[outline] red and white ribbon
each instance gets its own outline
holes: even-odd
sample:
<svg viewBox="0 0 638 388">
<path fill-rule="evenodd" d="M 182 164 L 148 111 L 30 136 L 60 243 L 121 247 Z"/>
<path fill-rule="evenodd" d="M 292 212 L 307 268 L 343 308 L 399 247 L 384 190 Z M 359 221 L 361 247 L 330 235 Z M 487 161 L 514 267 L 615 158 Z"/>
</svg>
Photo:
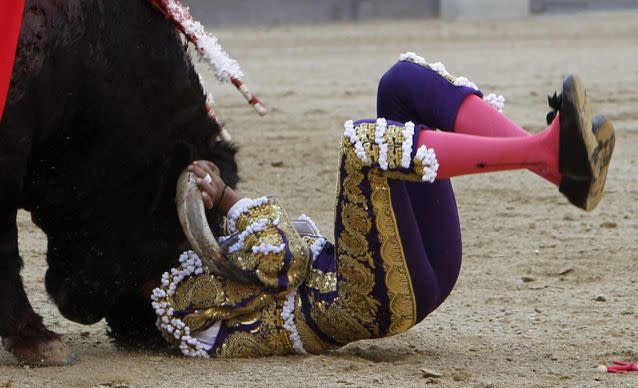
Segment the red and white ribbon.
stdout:
<svg viewBox="0 0 638 388">
<path fill-rule="evenodd" d="M 217 37 L 206 32 L 205 28 L 196 20 L 190 14 L 189 8 L 184 6 L 178 0 L 147 0 L 169 20 L 173 22 L 180 31 L 184 34 L 188 41 L 194 44 L 201 60 L 207 62 L 214 72 L 217 79 L 221 82 L 230 82 L 239 90 L 249 103 L 262 116 L 267 113 L 267 109 L 263 103 L 250 91 L 241 79 L 243 75 L 239 64 L 236 60 L 232 59 L 219 43 Z"/>
</svg>

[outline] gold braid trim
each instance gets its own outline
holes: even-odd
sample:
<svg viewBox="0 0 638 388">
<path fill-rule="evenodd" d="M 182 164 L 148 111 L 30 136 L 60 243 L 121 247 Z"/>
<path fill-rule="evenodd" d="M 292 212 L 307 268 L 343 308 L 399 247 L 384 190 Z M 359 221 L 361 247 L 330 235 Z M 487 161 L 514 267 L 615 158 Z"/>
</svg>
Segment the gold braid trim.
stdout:
<svg viewBox="0 0 638 388">
<path fill-rule="evenodd" d="M 338 346 L 333 344 L 328 343 L 322 340 L 308 325 L 305 320 L 306 318 L 303 312 L 301 299 L 299 296 L 296 300 L 295 311 L 295 321 L 301 341 L 306 351 L 312 354 L 318 354 L 330 350 L 338 349 Z"/>
<path fill-rule="evenodd" d="M 348 140 L 344 138 L 340 148 L 341 154 L 340 164 L 344 163 L 345 173 L 343 182 L 337 186 L 337 201 L 341 201 L 341 212 L 338 216 L 342 220 L 344 227 L 340 234 L 335 236 L 337 240 L 338 270 L 339 275 L 337 288 L 338 297 L 331 303 L 316 300 L 311 292 L 309 296 L 311 306 L 311 318 L 323 332 L 330 336 L 336 343 L 344 345 L 353 341 L 379 337 L 377 315 L 380 304 L 372 295 L 375 283 L 374 264 L 366 239 L 367 234 L 371 231 L 372 223 L 367 216 L 368 202 L 360 187 L 365 178 L 361 170 L 362 164 Z M 320 340 L 313 345 L 306 346 L 308 334 L 306 327 L 298 322 L 298 329 L 306 350 L 312 353 L 317 349 L 328 349 L 335 347 Z"/>
<path fill-rule="evenodd" d="M 283 295 L 278 297 L 257 313 L 246 317 L 251 319 L 245 322 L 235 320 L 226 322 L 229 332 L 228 336 L 221 347 L 218 351 L 217 355 L 221 357 L 238 357 L 249 358 L 282 355 L 290 354 L 294 353 L 293 347 L 290 341 L 288 333 L 285 329 L 281 314 L 286 297 Z M 259 322 L 258 326 L 249 332 L 241 331 L 241 326 L 251 324 L 256 321 Z"/>
<path fill-rule="evenodd" d="M 388 178 L 382 173 L 372 170 L 368 175 L 371 185 L 371 199 L 375 215 L 375 221 L 381 246 L 380 252 L 385 272 L 385 279 L 389 300 L 389 306 L 391 313 L 391 324 L 388 330 L 389 335 L 399 334 L 409 329 L 415 325 L 417 316 L 416 303 L 413 287 L 401 241 L 396 219 L 392 206 L 391 195 L 388 184 Z"/>
<path fill-rule="evenodd" d="M 288 289 L 293 289 L 304 281 L 310 262 L 310 251 L 308 246 L 295 230 L 286 212 L 275 198 L 270 198 L 265 204 L 251 208 L 239 214 L 235 222 L 236 228 L 240 231 L 244 231 L 249 225 L 262 220 L 271 220 L 261 231 L 254 232 L 245 237 L 241 250 L 227 255 L 230 262 L 242 272 L 248 274 L 254 271 L 256 279 L 260 283 L 270 289 L 275 290 L 279 289 L 279 276 L 285 274 L 288 279 Z M 263 244 L 267 244 L 277 247 L 283 245 L 284 249 L 278 252 L 253 252 L 252 248 Z M 287 249 L 290 254 L 290 262 L 288 268 L 284 268 Z M 285 236 L 288 243 L 286 246 L 280 232 Z M 273 222 L 278 219 L 278 226 Z"/>
<path fill-rule="evenodd" d="M 403 135 L 403 131 L 404 127 L 400 126 L 392 125 L 388 125 L 386 131 L 384 135 L 384 139 L 388 147 L 388 153 L 387 157 L 389 168 L 390 170 L 397 169 L 401 167 L 401 163 L 403 156 L 403 144 L 405 140 Z"/>
</svg>

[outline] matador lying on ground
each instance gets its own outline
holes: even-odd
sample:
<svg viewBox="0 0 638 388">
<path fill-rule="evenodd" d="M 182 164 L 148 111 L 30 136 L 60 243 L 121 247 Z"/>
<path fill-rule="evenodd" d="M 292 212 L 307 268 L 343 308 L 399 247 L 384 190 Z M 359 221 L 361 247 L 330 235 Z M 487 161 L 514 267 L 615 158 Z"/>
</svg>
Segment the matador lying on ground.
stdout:
<svg viewBox="0 0 638 388">
<path fill-rule="evenodd" d="M 456 282 L 461 264 L 461 236 L 456 204 L 449 178 L 461 175 L 527 168 L 557 186 L 571 203 L 586 210 L 594 209 L 601 197 L 614 144 L 614 128 L 604 116 L 592 117 L 586 93 L 578 76 L 566 77 L 561 95 L 549 99 L 553 110 L 547 117 L 549 128 L 532 136 L 499 112 L 503 101 L 492 94 L 484 100 L 474 84 L 463 78 L 452 77 L 441 64 L 427 64 L 421 57 L 409 52 L 383 76 L 379 85 L 377 115 L 383 119 L 347 122 L 342 143 L 337 196 L 334 244 L 324 239 L 308 217 L 291 220 L 277 199 L 265 197 L 254 199 L 242 198 L 223 183 L 210 162 L 197 162 L 189 167 L 192 180 L 196 175 L 203 204 L 227 218 L 227 235 L 218 239 L 224 255 L 213 260 L 201 242 L 180 257 L 180 265 L 164 275 L 161 286 L 153 291 L 152 299 L 161 332 L 187 356 L 250 357 L 328 351 L 358 340 L 391 336 L 405 331 L 421 321 L 447 298 Z"/>
</svg>

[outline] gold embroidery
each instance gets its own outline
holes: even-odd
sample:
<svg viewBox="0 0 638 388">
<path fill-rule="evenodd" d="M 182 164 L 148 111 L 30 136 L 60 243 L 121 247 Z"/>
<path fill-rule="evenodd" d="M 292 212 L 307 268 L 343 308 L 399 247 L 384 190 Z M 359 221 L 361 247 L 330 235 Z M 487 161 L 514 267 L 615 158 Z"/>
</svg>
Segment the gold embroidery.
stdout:
<svg viewBox="0 0 638 388">
<path fill-rule="evenodd" d="M 240 214 L 235 222 L 235 225 L 238 230 L 245 230 L 250 223 L 264 218 L 268 219 L 273 220 L 277 217 L 276 214 L 273 214 L 273 209 L 274 205 L 270 202 L 263 205 L 249 209 L 247 212 Z"/>
<path fill-rule="evenodd" d="M 395 169 L 400 168 L 403 155 L 403 148 L 404 138 L 403 133 L 404 127 L 397 125 L 387 125 L 383 136 L 384 142 L 388 146 L 387 155 L 388 169 Z M 376 141 L 376 123 L 361 123 L 356 126 L 355 130 L 368 159 L 366 166 L 372 166 L 378 164 L 380 160 L 380 148 Z M 349 148 L 353 147 L 350 142 L 346 142 L 345 146 Z M 362 166 L 364 164 L 359 161 Z"/>
<path fill-rule="evenodd" d="M 337 287 L 338 295 L 332 303 L 315 300 L 312 293 L 308 296 L 312 305 L 311 316 L 321 330 L 340 344 L 344 344 L 361 339 L 379 337 L 379 328 L 376 319 L 380 303 L 371 295 L 375 284 L 372 259 L 366 237 L 371 232 L 372 224 L 367 214 L 368 205 L 360 187 L 366 177 L 361 170 L 362 164 L 345 138 L 341 148 L 341 160 L 346 170 L 342 184 L 338 186 L 338 200 L 341 205 L 341 219 L 344 227 L 340 235 L 335 237 L 339 240 L 337 253 L 339 278 Z M 360 140 L 370 145 L 370 136 L 362 136 Z"/>
<path fill-rule="evenodd" d="M 177 311 L 183 311 L 191 308 L 195 310 L 181 319 L 190 327 L 193 332 L 202 329 L 215 321 L 228 319 L 243 315 L 262 308 L 272 301 L 274 296 L 264 292 L 262 288 L 256 285 L 239 283 L 214 275 L 204 274 L 191 277 L 180 283 L 172 297 L 167 298 L 170 307 Z M 238 307 L 240 303 L 244 303 L 242 307 Z"/>
<path fill-rule="evenodd" d="M 304 283 L 308 287 L 318 290 L 320 293 L 324 294 L 337 291 L 337 277 L 335 272 L 324 272 L 317 269 L 311 269 L 308 274 Z"/>
<path fill-rule="evenodd" d="M 316 354 L 331 350 L 338 348 L 338 346 L 324 341 L 308 326 L 305 320 L 306 318 L 302 311 L 301 297 L 296 299 L 295 310 L 295 323 L 304 349 L 310 353 Z"/>
<path fill-rule="evenodd" d="M 337 346 L 328 344 L 322 341 L 315 333 L 305 322 L 302 318 L 297 318 L 295 322 L 297 327 L 300 338 L 305 350 L 310 353 L 315 354 L 323 353 L 328 350 L 332 350 L 337 348 Z"/>
<path fill-rule="evenodd" d="M 378 163 L 379 159 L 379 148 L 375 142 L 376 123 L 361 123 L 355 127 L 355 130 L 369 159 L 369 163 L 367 165 L 374 163 Z"/>
<path fill-rule="evenodd" d="M 279 219 L 279 226 L 269 224 L 264 230 L 250 234 L 244 241 L 244 248 L 240 251 L 228 255 L 230 261 L 243 272 L 253 272 L 260 283 L 271 289 L 280 288 L 280 276 L 285 269 L 288 280 L 288 288 L 293 288 L 297 286 L 303 281 L 310 262 L 310 252 L 308 246 L 294 229 L 285 211 L 274 198 L 270 198 L 266 204 L 249 210 L 239 216 L 236 222 L 238 230 L 243 230 L 252 223 L 264 218 L 272 220 Z M 291 260 L 287 268 L 284 268 L 286 252 L 273 252 L 265 254 L 252 252 L 252 248 L 261 244 L 269 244 L 277 247 L 284 243 L 281 233 L 285 236 L 288 243 L 287 247 L 291 254 Z"/>
<path fill-rule="evenodd" d="M 338 189 L 337 193 L 343 191 L 342 194 L 343 198 L 347 198 L 350 203 L 361 205 L 367 208 L 365 196 L 363 194 L 359 186 L 364 178 L 363 174 L 359 172 L 355 173 L 354 171 L 360 171 L 362 165 L 360 161 L 354 153 L 347 142 L 343 142 L 346 143 L 341 147 L 344 154 L 351 154 L 350 156 L 344 158 L 345 168 L 347 172 L 344 178 L 342 186 Z"/>
<path fill-rule="evenodd" d="M 403 155 L 403 145 L 404 141 L 403 132 L 403 126 L 389 125 L 386 130 L 384 138 L 385 141 L 388 146 L 388 152 L 387 159 L 389 168 L 392 169 L 400 168 Z"/>
<path fill-rule="evenodd" d="M 381 246 L 381 255 L 384 265 L 386 285 L 388 292 L 390 309 L 392 314 L 391 319 L 391 324 L 388 330 L 388 334 L 392 335 L 404 332 L 416 324 L 416 302 L 411 279 L 400 238 L 397 224 L 391 201 L 391 195 L 388 184 L 388 177 L 372 169 L 368 175 L 372 187 L 371 198 L 375 214 L 375 219 Z"/>
<path fill-rule="evenodd" d="M 360 256 L 365 255 L 367 251 L 367 242 L 365 239 L 365 235 L 357 234 L 351 232 L 345 229 L 339 237 L 339 248 L 343 247 L 343 250 L 353 254 L 353 255 Z"/>
<path fill-rule="evenodd" d="M 344 226 L 349 232 L 360 235 L 364 235 L 370 231 L 372 223 L 368 215 L 368 212 L 363 208 L 352 203 L 344 203 L 342 212 L 345 214 L 342 221 Z"/>
<path fill-rule="evenodd" d="M 252 269 L 256 268 L 259 263 L 259 256 L 255 255 L 250 252 L 245 252 L 241 251 L 233 254 L 232 255 L 228 255 L 230 259 L 234 262 L 236 266 L 240 268 L 244 271 L 248 271 Z"/>
<path fill-rule="evenodd" d="M 253 312 L 249 313 L 233 318 L 227 319 L 224 324 L 228 327 L 232 327 L 245 326 L 251 325 L 257 322 L 260 318 L 261 314 L 261 309 Z"/>
<path fill-rule="evenodd" d="M 283 328 L 283 321 L 281 317 L 283 306 L 286 296 L 282 295 L 273 302 L 261 310 L 258 320 L 259 324 L 257 328 L 249 332 L 237 331 L 231 332 L 226 339 L 219 352 L 218 355 L 222 357 L 258 357 L 289 354 L 294 352 L 290 341 L 288 332 Z M 236 329 L 241 328 L 242 323 L 237 323 L 231 328 Z"/>
<path fill-rule="evenodd" d="M 204 274 L 189 277 L 179 284 L 173 296 L 168 298 L 169 307 L 177 312 L 194 310 L 181 319 L 194 332 L 209 326 L 214 322 L 223 321 L 226 326 L 232 329 L 222 348 L 218 353 L 219 356 L 248 357 L 288 354 L 294 351 L 281 317 L 283 306 L 290 289 L 297 287 L 305 279 L 310 260 L 310 251 L 308 246 L 293 228 L 285 212 L 272 198 L 269 203 L 243 217 L 239 225 L 240 229 L 261 218 L 280 219 L 279 226 L 270 225 L 265 230 L 252 234 L 244 242 L 244 247 L 241 252 L 229 255 L 237 270 L 253 270 L 261 284 L 251 284 L 241 283 L 218 275 Z M 285 251 L 280 253 L 252 253 L 252 247 L 262 244 L 280 245 L 283 241 L 282 234 L 286 237 L 290 254 L 290 261 L 286 267 L 289 288 L 278 293 L 274 293 L 263 287 L 279 288 L 279 277 L 284 269 Z"/>
</svg>

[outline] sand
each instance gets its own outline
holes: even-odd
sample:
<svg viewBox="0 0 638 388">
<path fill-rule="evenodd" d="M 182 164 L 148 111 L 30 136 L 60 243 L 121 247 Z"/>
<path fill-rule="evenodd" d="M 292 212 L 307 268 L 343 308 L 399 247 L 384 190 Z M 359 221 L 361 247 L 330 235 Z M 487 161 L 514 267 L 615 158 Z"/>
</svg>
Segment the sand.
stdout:
<svg viewBox="0 0 638 388">
<path fill-rule="evenodd" d="M 333 211 L 337 146 L 343 121 L 374 116 L 376 84 L 382 73 L 405 51 L 416 51 L 431 61 L 443 61 L 452 73 L 469 77 L 485 90 L 507 96 L 506 114 L 532 132 L 542 129 L 547 108 L 545 96 L 559 87 L 563 75 L 578 71 L 587 82 L 594 110 L 613 118 L 617 129 L 616 153 L 609 174 L 606 196 L 598 210 L 587 214 L 569 205 L 556 189 L 529 172 L 511 172 L 454 179 L 464 236 L 464 263 L 457 287 L 443 306 L 415 328 L 394 338 L 356 343 L 332 354 L 249 360 L 190 360 L 171 353 L 133 352 L 116 348 L 105 334 L 105 323 L 87 327 L 66 321 L 46 296 L 43 285 L 46 239 L 23 212 L 19 216 L 21 253 L 25 259 L 24 279 L 31 301 L 50 327 L 59 332 L 80 357 L 76 365 L 58 368 L 19 367 L 11 355 L 0 350 L 0 387 L 47 386 L 327 386 L 422 386 L 429 384 L 450 387 L 638 386 L 638 375 L 607 375 L 596 371 L 595 366 L 619 359 L 638 361 L 638 254 L 638 220 L 638 189 L 636 173 L 638 137 L 638 13 L 614 13 L 532 18 L 518 21 L 465 23 L 425 20 L 316 26 L 216 30 L 222 42 L 243 65 L 250 85 L 272 109 L 269 116 L 259 119 L 232 88 L 211 83 L 231 133 L 240 146 L 241 188 L 246 194 L 279 195 L 292 213 L 306 212 L 314 217 L 326 234 L 331 234 Z M 441 377 L 425 378 L 423 369 L 437 371 Z"/>
</svg>

